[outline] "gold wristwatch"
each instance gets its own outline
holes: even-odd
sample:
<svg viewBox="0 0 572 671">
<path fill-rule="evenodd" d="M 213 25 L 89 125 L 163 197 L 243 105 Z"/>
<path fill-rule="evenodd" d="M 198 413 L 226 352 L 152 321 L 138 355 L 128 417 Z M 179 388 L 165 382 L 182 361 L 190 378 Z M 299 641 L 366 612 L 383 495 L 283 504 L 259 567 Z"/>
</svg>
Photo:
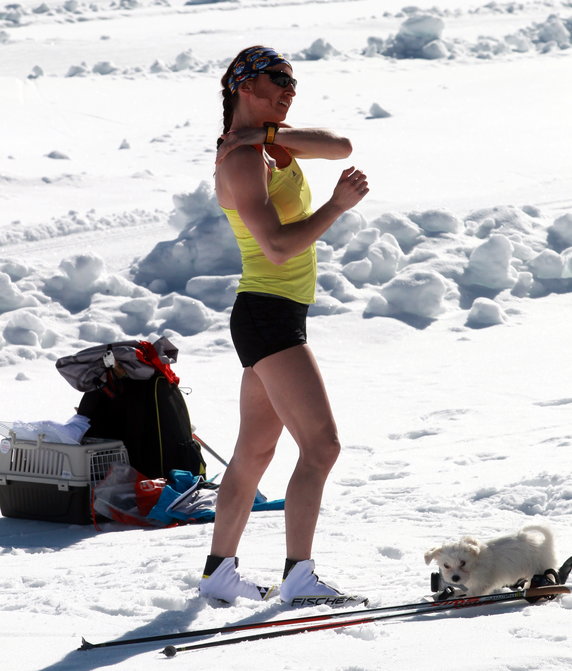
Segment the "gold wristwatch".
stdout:
<svg viewBox="0 0 572 671">
<path fill-rule="evenodd" d="M 266 130 L 266 136 L 263 144 L 273 144 L 276 136 L 276 134 L 279 128 L 278 124 L 274 122 L 264 122 L 264 127 Z"/>
</svg>

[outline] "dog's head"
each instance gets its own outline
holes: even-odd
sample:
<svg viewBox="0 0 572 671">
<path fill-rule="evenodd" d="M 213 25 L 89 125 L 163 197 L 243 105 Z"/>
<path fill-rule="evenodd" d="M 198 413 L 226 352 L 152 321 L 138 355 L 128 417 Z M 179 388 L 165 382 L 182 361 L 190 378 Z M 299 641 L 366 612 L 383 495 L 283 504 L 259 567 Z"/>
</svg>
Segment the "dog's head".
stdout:
<svg viewBox="0 0 572 671">
<path fill-rule="evenodd" d="M 424 556 L 426 564 L 435 561 L 439 567 L 445 582 L 449 584 L 466 585 L 470 580 L 471 573 L 478 560 L 483 545 L 477 540 L 470 537 L 466 537 L 457 542 L 445 544 L 427 551 Z"/>
</svg>

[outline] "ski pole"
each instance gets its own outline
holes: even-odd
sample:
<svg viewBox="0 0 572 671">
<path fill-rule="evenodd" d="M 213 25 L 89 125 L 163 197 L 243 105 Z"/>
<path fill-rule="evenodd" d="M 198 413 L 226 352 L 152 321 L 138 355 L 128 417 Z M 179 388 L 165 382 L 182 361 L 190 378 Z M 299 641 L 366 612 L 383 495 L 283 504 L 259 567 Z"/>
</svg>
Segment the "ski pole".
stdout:
<svg viewBox="0 0 572 671">
<path fill-rule="evenodd" d="M 431 602 L 427 601 L 380 607 L 373 607 L 348 611 L 335 611 L 312 615 L 223 626 L 184 632 L 175 632 L 150 636 L 109 641 L 94 644 L 82 639 L 82 646 L 78 649 L 83 650 L 104 647 L 112 647 L 132 644 L 153 642 L 239 632 L 259 629 L 298 624 L 323 622 L 346 617 L 370 616 L 376 613 L 398 613 L 398 616 L 416 614 L 421 610 L 432 612 L 460 608 L 471 605 L 479 605 L 487 603 L 535 597 L 540 598 L 560 593 L 569 593 L 569 588 L 564 586 L 549 586 L 529 589 L 525 592 L 520 591 L 477 597 L 463 597 L 442 601 Z M 414 611 L 409 613 L 404 611 Z"/>
<path fill-rule="evenodd" d="M 195 433 L 192 433 L 192 436 L 200 445 L 203 448 L 213 456 L 221 463 L 226 467 L 228 467 L 229 463 L 219 455 L 205 442 Z"/>
<path fill-rule="evenodd" d="M 168 645 L 161 652 L 168 657 L 173 657 L 178 653 L 251 641 L 261 640 L 304 633 L 352 626 L 403 617 L 440 612 L 468 607 L 482 606 L 487 604 L 523 600 L 536 600 L 544 597 L 570 593 L 570 589 L 564 585 L 533 588 L 513 592 L 457 599 L 440 602 L 413 604 L 389 608 L 400 611 L 360 617 L 339 621 L 328 621 L 317 624 L 310 624 L 300 627 L 268 631 L 249 635 L 181 646 Z M 371 611 L 384 609 L 369 609 Z M 274 623 L 265 623 L 269 626 Z"/>
</svg>

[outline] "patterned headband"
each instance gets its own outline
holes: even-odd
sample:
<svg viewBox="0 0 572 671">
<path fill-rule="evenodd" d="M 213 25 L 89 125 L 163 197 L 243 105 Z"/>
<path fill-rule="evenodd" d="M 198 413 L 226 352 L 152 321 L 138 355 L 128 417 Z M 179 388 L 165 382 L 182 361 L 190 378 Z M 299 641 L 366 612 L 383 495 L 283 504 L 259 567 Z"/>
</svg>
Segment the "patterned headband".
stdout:
<svg viewBox="0 0 572 671">
<path fill-rule="evenodd" d="M 269 67 L 276 65 L 283 64 L 290 65 L 290 63 L 280 54 L 271 48 L 259 47 L 252 47 L 241 52 L 238 57 L 236 63 L 228 80 L 228 86 L 232 94 L 236 92 L 240 84 L 248 79 L 257 77 L 262 72 Z"/>
</svg>

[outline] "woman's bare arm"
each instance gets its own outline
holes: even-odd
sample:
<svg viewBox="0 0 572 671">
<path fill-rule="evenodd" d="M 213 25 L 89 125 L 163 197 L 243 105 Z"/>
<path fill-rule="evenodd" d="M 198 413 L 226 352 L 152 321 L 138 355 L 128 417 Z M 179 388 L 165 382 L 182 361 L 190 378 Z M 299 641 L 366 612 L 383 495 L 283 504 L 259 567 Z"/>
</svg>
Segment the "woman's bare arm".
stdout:
<svg viewBox="0 0 572 671">
<path fill-rule="evenodd" d="M 282 225 L 268 194 L 267 181 L 267 167 L 259 153 L 252 148 L 244 146 L 229 154 L 223 164 L 217 168 L 218 194 L 220 199 L 223 192 L 225 196 L 223 206 L 237 210 L 242 220 L 258 243 L 266 257 L 274 264 L 279 265 L 304 251 L 324 233 L 342 213 L 356 205 L 369 192 L 366 175 L 352 167 L 343 171 L 330 199 L 306 219 L 286 225 Z"/>
<path fill-rule="evenodd" d="M 352 146 L 349 139 L 338 135 L 327 129 L 318 128 L 314 129 L 297 129 L 281 124 L 276 134 L 274 143 L 287 148 L 290 153 L 298 158 L 320 158 L 333 160 L 346 158 L 352 153 Z M 216 160 L 218 164 L 231 152 L 241 146 L 248 145 L 263 144 L 266 137 L 266 128 L 260 127 L 256 128 L 244 128 L 224 134 L 222 137 L 224 141 L 219 147 Z"/>
</svg>

